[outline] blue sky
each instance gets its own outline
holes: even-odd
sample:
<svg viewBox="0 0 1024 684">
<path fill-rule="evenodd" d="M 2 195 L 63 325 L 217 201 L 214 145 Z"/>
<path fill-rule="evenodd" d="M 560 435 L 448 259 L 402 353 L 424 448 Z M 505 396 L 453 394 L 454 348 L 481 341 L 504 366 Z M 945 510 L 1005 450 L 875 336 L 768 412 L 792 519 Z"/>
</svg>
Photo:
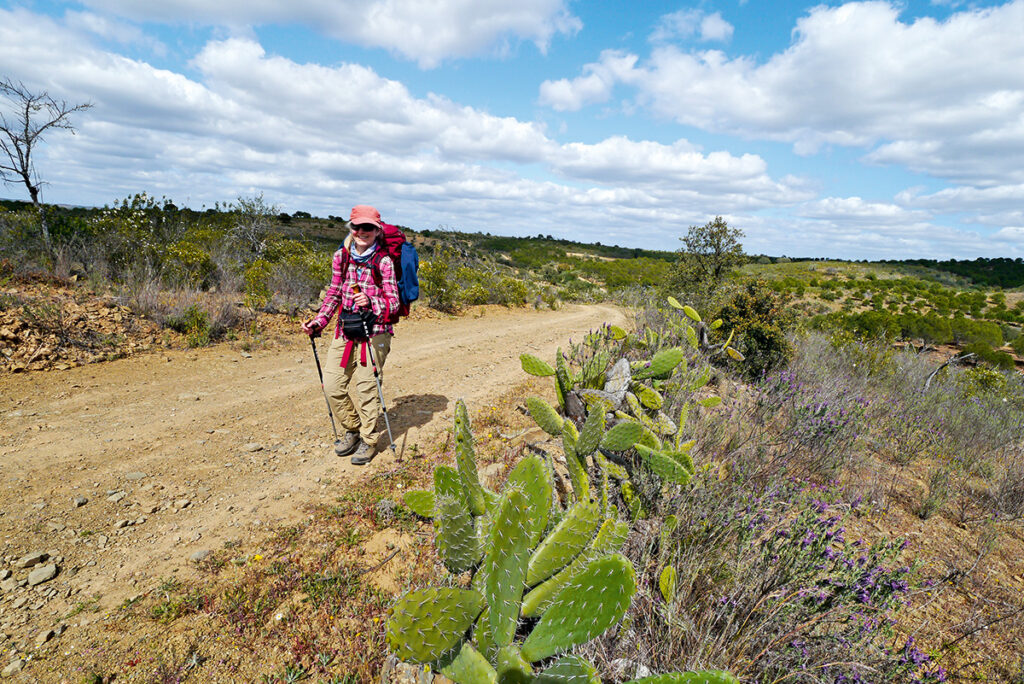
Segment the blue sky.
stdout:
<svg viewBox="0 0 1024 684">
<path fill-rule="evenodd" d="M 199 208 L 261 193 L 281 210 L 344 215 L 353 204 L 374 203 L 390 221 L 420 229 L 446 225 L 466 230 L 515 235 L 549 234 L 585 241 L 672 250 L 689 227 L 721 215 L 744 232 L 747 252 L 845 258 L 1023 256 L 1024 239 L 1024 1 L 967 3 L 954 0 L 808 3 L 757 0 L 591 3 L 550 0 L 297 0 L 282 2 L 167 0 L 158 4 L 121 0 L 50 2 L 0 0 L 0 75 L 72 102 L 92 101 L 94 107 L 77 118 L 78 135 L 53 134 L 36 161 L 47 201 L 100 206 L 140 191 Z M 21 198 L 23 190 L 10 185 L 0 195 Z"/>
</svg>

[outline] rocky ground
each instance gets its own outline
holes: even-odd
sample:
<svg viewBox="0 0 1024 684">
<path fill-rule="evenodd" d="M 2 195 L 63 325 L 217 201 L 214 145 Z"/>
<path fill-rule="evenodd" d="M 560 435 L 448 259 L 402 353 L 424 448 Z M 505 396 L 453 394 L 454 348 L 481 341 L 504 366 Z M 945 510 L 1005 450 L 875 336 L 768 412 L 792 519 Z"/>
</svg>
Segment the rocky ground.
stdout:
<svg viewBox="0 0 1024 684">
<path fill-rule="evenodd" d="M 110 611 L 147 595 L 172 578 L 192 577 L 211 550 L 260 539 L 269 530 L 302 518 L 306 504 L 332 501 L 352 481 L 392 467 L 430 444 L 449 424 L 456 397 L 477 405 L 524 379 L 517 357 L 527 351 L 548 359 L 569 338 L 608 322 L 623 324 L 623 312 L 612 305 L 568 306 L 558 311 L 511 310 L 486 306 L 458 318 L 417 316 L 400 324 L 387 364 L 385 388 L 396 448 L 382 453 L 367 467 L 358 468 L 333 455 L 331 430 L 307 337 L 280 321 L 260 344 L 233 342 L 200 349 L 165 349 L 146 322 L 130 323 L 123 308 L 78 302 L 70 292 L 66 308 L 103 331 L 107 320 L 122 346 L 111 347 L 117 361 L 81 364 L 94 358 L 20 353 L 35 344 L 51 345 L 5 316 L 0 325 L 8 365 L 0 373 L 0 653 L 0 670 L 15 681 L 80 681 L 75 650 L 90 642 Z M 326 340 L 320 340 L 320 360 L 326 357 Z M 11 335 L 31 342 L 12 345 Z M 35 370 L 43 359 L 50 370 Z"/>
</svg>

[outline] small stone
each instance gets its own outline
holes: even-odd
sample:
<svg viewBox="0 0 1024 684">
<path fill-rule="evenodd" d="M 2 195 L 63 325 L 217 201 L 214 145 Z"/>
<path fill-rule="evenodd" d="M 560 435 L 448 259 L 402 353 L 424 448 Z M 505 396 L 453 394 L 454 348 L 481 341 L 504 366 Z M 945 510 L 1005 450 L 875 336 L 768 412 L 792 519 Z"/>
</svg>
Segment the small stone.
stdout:
<svg viewBox="0 0 1024 684">
<path fill-rule="evenodd" d="M 264 447 L 258 443 L 249 443 L 243 446 L 243 450 L 247 452 L 257 452 L 263 450 Z"/>
<path fill-rule="evenodd" d="M 24 556 L 14 564 L 16 568 L 25 569 L 36 565 L 43 562 L 49 558 L 49 554 L 44 552 L 33 552 Z"/>
<path fill-rule="evenodd" d="M 175 501 L 174 506 L 179 509 L 183 509 L 188 507 L 191 505 L 191 501 L 186 498 Z"/>
<path fill-rule="evenodd" d="M 115 528 L 117 529 L 121 529 L 126 527 L 130 525 L 132 523 L 128 520 L 120 520 L 115 524 Z"/>
<path fill-rule="evenodd" d="M 14 601 L 11 605 L 13 609 L 19 609 L 25 605 L 28 602 L 29 598 L 28 596 L 22 596 Z"/>
<path fill-rule="evenodd" d="M 114 503 L 118 503 L 126 497 L 125 493 L 120 491 L 110 495 L 107 499 L 108 501 Z"/>
<path fill-rule="evenodd" d="M 28 577 L 28 582 L 29 586 L 36 586 L 52 579 L 57 576 L 58 570 L 56 565 L 51 563 L 37 568 L 30 573 Z"/>
<path fill-rule="evenodd" d="M 24 668 L 25 660 L 17 659 L 6 666 L 0 673 L 3 678 L 9 678 L 20 672 Z"/>
<path fill-rule="evenodd" d="M 190 556 L 190 561 L 195 563 L 199 563 L 203 561 L 212 553 L 208 550 L 201 550 L 194 553 Z"/>
<path fill-rule="evenodd" d="M 52 639 L 56 634 L 53 629 L 45 630 L 38 635 L 35 641 L 36 646 L 39 647 L 43 645 Z"/>
<path fill-rule="evenodd" d="M 88 499 L 83 496 L 78 496 L 73 499 L 73 504 L 76 508 L 84 506 L 88 503 Z"/>
<path fill-rule="evenodd" d="M 132 481 L 137 481 L 143 479 L 147 476 L 145 472 L 130 472 L 125 475 L 125 479 Z"/>
<path fill-rule="evenodd" d="M 240 353 L 242 357 L 247 359 L 252 358 L 252 355 L 249 353 L 244 351 Z"/>
<path fill-rule="evenodd" d="M 0 572 L 0 581 L 6 580 L 12 576 L 12 572 L 6 569 L 2 569 Z"/>
</svg>

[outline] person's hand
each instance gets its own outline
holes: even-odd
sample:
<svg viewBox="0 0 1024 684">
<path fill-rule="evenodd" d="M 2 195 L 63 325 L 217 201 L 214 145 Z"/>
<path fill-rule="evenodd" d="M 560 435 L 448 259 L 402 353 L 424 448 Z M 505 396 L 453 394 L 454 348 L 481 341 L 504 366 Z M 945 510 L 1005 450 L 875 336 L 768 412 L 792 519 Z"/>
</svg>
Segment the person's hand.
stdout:
<svg viewBox="0 0 1024 684">
<path fill-rule="evenodd" d="M 303 331 L 311 337 L 318 337 L 322 329 L 317 322 L 315 318 L 305 321 L 301 325 Z"/>
<path fill-rule="evenodd" d="M 359 308 L 366 308 L 370 306 L 370 301 L 368 297 L 365 293 L 360 292 L 354 295 L 353 300 L 354 304 Z"/>
</svg>

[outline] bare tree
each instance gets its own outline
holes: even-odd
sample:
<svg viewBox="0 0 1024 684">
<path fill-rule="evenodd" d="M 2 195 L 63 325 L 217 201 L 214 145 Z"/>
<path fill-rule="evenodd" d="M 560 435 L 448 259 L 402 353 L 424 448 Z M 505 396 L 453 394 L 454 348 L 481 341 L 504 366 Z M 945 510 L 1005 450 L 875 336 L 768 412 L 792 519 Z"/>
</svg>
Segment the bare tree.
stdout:
<svg viewBox="0 0 1024 684">
<path fill-rule="evenodd" d="M 7 184 L 24 183 L 35 209 L 39 212 L 45 248 L 50 249 L 50 237 L 40 202 L 41 181 L 34 166 L 33 153 L 42 142 L 44 134 L 53 129 L 63 129 L 76 132 L 70 120 L 72 114 L 89 109 L 93 104 L 87 103 L 73 105 L 53 98 L 45 91 L 34 93 L 22 83 L 5 78 L 0 81 L 0 93 L 13 104 L 10 119 L 0 111 L 0 149 L 4 153 L 0 158 L 0 180 Z"/>
</svg>

